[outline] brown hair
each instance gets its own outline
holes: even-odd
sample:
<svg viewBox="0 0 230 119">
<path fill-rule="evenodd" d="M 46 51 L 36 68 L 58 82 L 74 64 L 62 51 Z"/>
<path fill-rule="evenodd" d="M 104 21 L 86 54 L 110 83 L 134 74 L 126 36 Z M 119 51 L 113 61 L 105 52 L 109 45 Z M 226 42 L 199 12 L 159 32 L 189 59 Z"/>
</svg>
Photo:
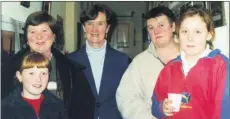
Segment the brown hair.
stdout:
<svg viewBox="0 0 230 119">
<path fill-rule="evenodd" d="M 19 71 L 21 72 L 25 69 L 32 68 L 35 66 L 37 66 L 37 68 L 48 68 L 50 71 L 50 66 L 48 58 L 47 58 L 43 55 L 37 52 L 29 52 L 29 53 L 25 55 L 24 59 L 22 61 L 21 66 Z"/>
<path fill-rule="evenodd" d="M 176 26 L 176 34 L 179 39 L 179 32 L 181 24 L 184 20 L 185 19 L 189 17 L 195 16 L 196 15 L 200 16 L 202 20 L 203 20 L 206 25 L 208 31 L 212 36 L 212 37 L 209 42 L 208 40 L 207 43 L 210 47 L 210 49 L 213 49 L 213 45 L 212 43 L 214 39 L 215 35 L 215 32 L 213 23 L 212 18 L 211 18 L 209 13 L 206 9 L 196 6 L 190 6 L 192 7 L 188 7 L 181 15 L 179 20 L 177 21 Z"/>
</svg>

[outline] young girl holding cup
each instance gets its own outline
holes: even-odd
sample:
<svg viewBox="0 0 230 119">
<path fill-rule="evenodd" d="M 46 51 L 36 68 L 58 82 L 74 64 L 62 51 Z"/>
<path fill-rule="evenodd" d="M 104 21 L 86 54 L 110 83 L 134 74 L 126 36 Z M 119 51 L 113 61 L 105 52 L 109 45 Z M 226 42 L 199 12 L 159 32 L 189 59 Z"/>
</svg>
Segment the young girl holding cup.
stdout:
<svg viewBox="0 0 230 119">
<path fill-rule="evenodd" d="M 169 118 L 172 119 L 225 119 L 230 118 L 228 113 L 229 107 L 229 59 L 221 53 L 219 49 L 213 49 L 212 41 L 214 40 L 215 33 L 212 20 L 210 16 L 207 11 L 201 8 L 195 6 L 187 9 L 182 15 L 179 20 L 177 24 L 177 28 L 176 32 L 179 40 L 181 51 L 181 55 L 176 58 L 168 63 L 161 72 L 158 78 L 154 91 L 152 98 L 152 114 L 159 119 Z"/>
</svg>

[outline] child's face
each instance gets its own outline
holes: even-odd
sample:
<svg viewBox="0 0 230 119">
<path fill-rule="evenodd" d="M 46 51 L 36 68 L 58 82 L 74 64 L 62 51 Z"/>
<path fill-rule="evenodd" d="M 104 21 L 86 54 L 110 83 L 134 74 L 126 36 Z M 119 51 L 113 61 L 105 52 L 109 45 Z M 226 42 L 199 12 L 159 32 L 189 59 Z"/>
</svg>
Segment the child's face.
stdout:
<svg viewBox="0 0 230 119">
<path fill-rule="evenodd" d="M 208 31 L 206 25 L 206 23 L 202 20 L 200 16 L 196 15 L 193 15 L 195 16 L 185 18 L 181 25 L 179 33 L 180 46 L 183 51 L 184 51 L 187 56 L 199 56 L 205 51 L 206 45 L 206 41 L 211 39 L 212 36 L 211 35 Z"/>
<path fill-rule="evenodd" d="M 16 75 L 19 81 L 22 83 L 23 87 L 23 93 L 22 93 L 24 97 L 31 99 L 38 99 L 43 91 L 44 91 L 47 86 L 48 80 L 49 75 L 48 68 L 37 68 L 37 66 L 33 67 L 35 68 L 24 69 L 21 73 L 18 71 L 17 71 Z"/>
</svg>

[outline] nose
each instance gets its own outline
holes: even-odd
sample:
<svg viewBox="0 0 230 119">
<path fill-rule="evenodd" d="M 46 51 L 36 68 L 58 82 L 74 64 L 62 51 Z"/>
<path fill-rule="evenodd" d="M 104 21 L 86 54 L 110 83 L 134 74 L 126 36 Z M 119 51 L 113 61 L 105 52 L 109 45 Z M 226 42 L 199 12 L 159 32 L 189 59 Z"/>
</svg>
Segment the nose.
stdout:
<svg viewBox="0 0 230 119">
<path fill-rule="evenodd" d="M 97 27 L 93 27 L 92 32 L 97 32 L 98 30 L 98 28 Z"/>
<path fill-rule="evenodd" d="M 36 36 L 36 40 L 41 40 L 42 38 L 42 34 L 41 33 L 37 33 Z"/>
<path fill-rule="evenodd" d="M 193 34 L 192 33 L 188 33 L 188 41 L 193 41 Z"/>
<path fill-rule="evenodd" d="M 43 74 L 38 74 L 36 78 L 36 81 L 39 82 L 41 81 L 42 75 Z"/>
<path fill-rule="evenodd" d="M 157 27 L 154 29 L 154 34 L 159 34 L 161 32 L 161 28 Z"/>
</svg>

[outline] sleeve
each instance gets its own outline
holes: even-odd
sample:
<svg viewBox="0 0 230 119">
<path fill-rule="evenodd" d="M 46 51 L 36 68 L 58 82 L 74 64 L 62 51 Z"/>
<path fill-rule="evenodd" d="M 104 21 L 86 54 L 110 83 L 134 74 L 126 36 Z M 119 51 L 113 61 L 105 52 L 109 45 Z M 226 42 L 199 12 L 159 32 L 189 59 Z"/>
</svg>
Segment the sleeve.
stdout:
<svg viewBox="0 0 230 119">
<path fill-rule="evenodd" d="M 229 119 L 230 117 L 230 115 L 229 110 L 230 110 L 229 106 L 229 60 L 228 58 L 224 56 L 224 64 L 223 62 L 222 66 L 219 66 L 217 72 L 215 84 L 216 83 L 215 91 L 216 90 L 214 95 L 215 100 L 214 104 L 214 112 L 212 116 L 212 117 L 216 119 L 216 118 L 223 119 Z"/>
<path fill-rule="evenodd" d="M 164 115 L 162 108 L 163 101 L 166 97 L 167 98 L 168 83 L 167 83 L 169 79 L 170 73 L 169 71 L 168 73 L 168 69 L 169 65 L 166 65 L 162 70 L 159 75 L 157 81 L 157 82 L 154 89 L 152 99 L 152 115 L 159 119 L 166 117 L 166 115 Z"/>
<path fill-rule="evenodd" d="M 138 70 L 139 67 L 137 65 L 135 61 L 133 61 L 125 72 L 123 76 L 117 89 L 116 96 L 117 105 L 119 110 L 121 114 L 124 119 L 153 119 L 153 117 L 151 114 L 151 106 L 145 102 L 144 102 L 143 98 L 144 96 L 142 91 L 142 87 L 140 81 L 140 74 Z"/>
</svg>

